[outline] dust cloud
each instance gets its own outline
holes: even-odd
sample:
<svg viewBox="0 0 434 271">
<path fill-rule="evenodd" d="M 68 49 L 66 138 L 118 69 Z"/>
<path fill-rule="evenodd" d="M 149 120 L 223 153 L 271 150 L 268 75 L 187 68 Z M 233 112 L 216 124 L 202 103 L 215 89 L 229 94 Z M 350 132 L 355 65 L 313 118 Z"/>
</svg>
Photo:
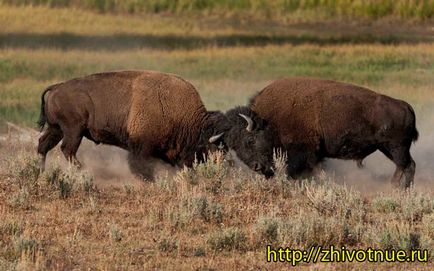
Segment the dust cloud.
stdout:
<svg viewBox="0 0 434 271">
<path fill-rule="evenodd" d="M 381 152 L 377 151 L 365 159 L 363 168 L 358 168 L 355 161 L 350 161 L 335 159 L 327 159 L 321 166 L 325 173 L 337 182 L 348 186 L 368 195 L 383 192 L 389 192 L 393 189 L 390 181 L 395 169 L 395 165 L 386 157 Z M 128 160 L 128 152 L 116 147 L 105 145 L 96 145 L 84 139 L 78 153 L 78 159 L 82 163 L 84 168 L 93 174 L 98 185 L 122 185 L 126 183 L 133 184 L 138 184 L 143 183 L 143 179 L 139 178 L 132 173 L 129 167 Z M 416 170 L 414 188 L 418 191 L 434 191 L 434 131 L 429 132 L 421 127 L 419 129 L 420 135 L 419 140 L 412 145 L 411 152 L 416 164 Z M 173 167 L 157 159 L 150 159 L 143 162 L 145 167 L 154 168 L 154 179 L 169 177 L 173 177 L 180 168 Z M 60 152 L 59 148 L 55 148 L 49 155 L 47 160 L 48 166 L 54 157 L 58 156 L 57 160 L 65 162 L 63 156 Z M 231 159 L 235 159 L 235 165 L 242 168 L 244 172 L 251 170 L 236 157 L 235 153 L 231 152 Z"/>
<path fill-rule="evenodd" d="M 139 185 L 151 180 L 145 180 L 133 174 L 130 168 L 128 160 L 128 152 L 120 148 L 113 146 L 100 144 L 99 146 L 90 141 L 85 139 L 84 139 L 78 151 L 77 156 L 83 167 L 83 169 L 89 172 L 94 176 L 95 182 L 98 186 L 121 186 L 127 183 L 131 185 Z M 149 159 L 143 162 L 143 167 L 147 168 L 149 172 L 154 172 L 154 176 L 153 180 L 165 177 L 172 177 L 177 173 L 177 168 L 171 166 L 157 159 Z M 47 168 L 55 161 L 63 166 L 68 166 L 60 150 L 59 146 L 58 146 L 48 153 L 47 160 Z"/>
<path fill-rule="evenodd" d="M 331 179 L 360 191 L 364 194 L 368 195 L 392 191 L 390 180 L 395 170 L 395 164 L 378 151 L 364 159 L 364 168 L 358 168 L 355 161 L 349 161 L 334 159 L 327 159 L 320 167 Z M 97 184 L 101 186 L 120 186 L 124 184 L 137 185 L 143 184 L 144 180 L 132 173 L 129 166 L 128 157 L 128 152 L 117 147 L 105 145 L 96 145 L 84 138 L 77 155 L 85 170 L 90 172 L 94 177 Z M 426 192 L 434 192 L 434 129 L 434 112 L 429 118 L 425 118 L 423 122 L 417 124 L 420 136 L 418 141 L 413 144 L 411 150 L 412 156 L 416 163 L 416 170 L 414 187 L 417 191 Z M 143 162 L 143 166 L 153 172 L 153 179 L 164 178 L 171 178 L 180 170 L 157 159 L 150 159 Z M 57 163 L 63 166 L 68 166 L 58 146 L 48 153 L 47 162 L 47 168 Z M 32 145 L 37 146 L 37 132 L 33 130 L 30 141 L 27 137 L 23 138 L 21 130 L 16 140 L 23 142 L 31 141 Z M 236 167 L 240 167 L 244 171 L 252 173 L 249 168 L 236 157 L 235 153 L 231 152 L 229 157 L 234 160 Z"/>
</svg>

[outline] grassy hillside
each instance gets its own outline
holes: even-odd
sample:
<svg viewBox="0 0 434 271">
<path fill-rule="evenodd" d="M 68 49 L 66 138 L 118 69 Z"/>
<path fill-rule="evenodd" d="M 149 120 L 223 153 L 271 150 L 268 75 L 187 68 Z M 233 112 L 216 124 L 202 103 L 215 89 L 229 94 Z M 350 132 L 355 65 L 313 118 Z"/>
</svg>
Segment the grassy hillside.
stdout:
<svg viewBox="0 0 434 271">
<path fill-rule="evenodd" d="M 253 16 L 272 18 L 295 18 L 299 19 L 308 17 L 335 18 L 337 16 L 343 18 L 379 18 L 384 17 L 407 18 L 413 18 L 421 20 L 429 19 L 434 16 L 434 1 L 430 0 L 418 0 L 414 1 L 404 0 L 368 0 L 364 1 L 352 0 L 273 0 L 269 1 L 261 0 L 240 0 L 236 1 L 224 0 L 153 0 L 149 1 L 145 0 L 127 0 L 123 1 L 109 0 L 2 0 L 0 2 L 15 5 L 40 5 L 54 7 L 71 7 L 95 10 L 102 12 L 153 13 L 159 13 L 163 12 L 176 13 L 188 12 L 193 13 L 217 13 L 231 15 L 236 14 L 255 15 Z"/>
</svg>

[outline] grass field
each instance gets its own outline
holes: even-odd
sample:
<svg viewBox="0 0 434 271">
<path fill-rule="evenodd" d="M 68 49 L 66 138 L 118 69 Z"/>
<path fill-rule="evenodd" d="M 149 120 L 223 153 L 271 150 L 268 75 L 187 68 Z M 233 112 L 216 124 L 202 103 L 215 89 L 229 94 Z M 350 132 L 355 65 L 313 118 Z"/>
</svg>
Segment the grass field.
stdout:
<svg viewBox="0 0 434 271">
<path fill-rule="evenodd" d="M 192 170 L 165 175 L 163 170 L 155 182 L 143 184 L 128 174 L 107 178 L 100 171 L 117 171 L 110 157 L 115 152 L 103 152 L 102 167 L 89 167 L 94 178 L 61 167 L 37 178 L 33 144 L 4 139 L 0 143 L 0 270 L 47 270 L 96 269 L 109 270 L 176 269 L 180 270 L 285 269 L 289 264 L 269 264 L 265 262 L 265 244 L 303 248 L 313 245 L 344 245 L 350 248 L 422 248 L 434 253 L 434 200 L 433 183 L 434 145 L 434 25 L 428 21 L 362 21 L 358 22 L 281 20 L 267 20 L 261 17 L 225 17 L 211 12 L 206 16 L 183 14 L 174 15 L 137 12 L 137 15 L 101 14 L 79 9 L 0 5 L 0 132 L 7 132 L 6 120 L 33 129 L 39 113 L 40 93 L 50 84 L 95 72 L 124 69 L 150 69 L 179 74 L 196 86 L 208 109 L 224 111 L 236 105 L 245 104 L 250 96 L 275 79 L 285 76 L 306 75 L 346 81 L 366 86 L 385 94 L 408 101 L 415 109 L 421 138 L 413 150 L 417 166 L 416 189 L 407 194 L 389 190 L 387 180 L 394 170 L 382 159 L 368 160 L 366 171 L 378 176 L 365 184 L 357 171 L 351 169 L 342 177 L 346 183 L 358 183 L 355 189 L 335 183 L 333 172 L 329 170 L 313 179 L 295 183 L 284 181 L 281 175 L 270 181 L 227 166 L 219 157 Z M 432 270 L 432 260 L 427 264 L 396 263 L 392 264 L 303 264 L 297 268 L 307 270 L 390 270 Z M 50 159 L 50 164 L 63 164 L 57 149 Z M 81 157 L 85 158 L 88 152 L 83 151 Z"/>
</svg>

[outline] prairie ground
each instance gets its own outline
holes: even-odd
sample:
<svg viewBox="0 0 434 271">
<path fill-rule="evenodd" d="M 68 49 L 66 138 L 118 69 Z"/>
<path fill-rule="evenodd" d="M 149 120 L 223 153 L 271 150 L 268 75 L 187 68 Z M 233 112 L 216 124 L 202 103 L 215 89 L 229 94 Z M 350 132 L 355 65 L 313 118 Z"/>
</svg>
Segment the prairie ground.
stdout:
<svg viewBox="0 0 434 271">
<path fill-rule="evenodd" d="M 82 270 L 87 269 L 120 270 L 167 269 L 188 270 L 269 269 L 338 270 L 432 270 L 432 255 L 427 263 L 343 263 L 301 264 L 293 268 L 287 263 L 266 263 L 266 245 L 299 248 L 334 245 L 351 248 L 424 249 L 434 253 L 434 129 L 434 27 L 430 22 L 380 21 L 345 22 L 329 20 L 305 22 L 210 16 L 172 16 L 167 14 L 125 15 L 101 14 L 81 10 L 39 7 L 15 7 L 0 5 L 0 132 L 0 140 L 0 270 Z M 306 75 L 352 82 L 408 102 L 415 108 L 420 138 L 411 150 L 417 165 L 415 187 L 408 193 L 393 191 L 388 181 L 394 169 L 392 164 L 379 154 L 366 159 L 366 169 L 360 170 L 350 161 L 328 161 L 314 178 L 288 182 L 281 173 L 272 180 L 266 180 L 242 168 L 229 166 L 224 158 L 217 154 L 208 162 L 189 170 L 175 169 L 157 163 L 158 172 L 155 182 L 136 180 L 127 169 L 124 152 L 112 147 L 95 146 L 85 141 L 78 155 L 87 167 L 81 172 L 67 168 L 57 148 L 49 156 L 50 170 L 42 176 L 37 175 L 35 149 L 38 133 L 33 131 L 8 129 L 6 121 L 33 129 L 39 113 L 40 93 L 50 84 L 95 72 L 122 69 L 150 69 L 178 74 L 195 84 L 208 110 L 224 110 L 247 103 L 249 97 L 275 79 L 285 76 Z"/>
</svg>

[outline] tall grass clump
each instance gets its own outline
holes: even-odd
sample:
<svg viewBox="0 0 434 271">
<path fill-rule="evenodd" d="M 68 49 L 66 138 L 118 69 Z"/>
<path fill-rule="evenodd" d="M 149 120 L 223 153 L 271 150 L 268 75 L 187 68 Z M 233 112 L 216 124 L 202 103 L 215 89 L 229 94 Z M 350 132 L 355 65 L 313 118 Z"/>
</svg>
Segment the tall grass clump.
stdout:
<svg viewBox="0 0 434 271">
<path fill-rule="evenodd" d="M 230 227 L 222 230 L 220 230 L 211 234 L 208 239 L 208 243 L 211 249 L 215 251 L 220 251 L 227 250 L 225 251 L 239 250 L 243 251 L 243 250 L 247 249 L 248 241 L 247 243 L 247 238 L 244 232 L 238 228 L 234 227 Z"/>
</svg>

